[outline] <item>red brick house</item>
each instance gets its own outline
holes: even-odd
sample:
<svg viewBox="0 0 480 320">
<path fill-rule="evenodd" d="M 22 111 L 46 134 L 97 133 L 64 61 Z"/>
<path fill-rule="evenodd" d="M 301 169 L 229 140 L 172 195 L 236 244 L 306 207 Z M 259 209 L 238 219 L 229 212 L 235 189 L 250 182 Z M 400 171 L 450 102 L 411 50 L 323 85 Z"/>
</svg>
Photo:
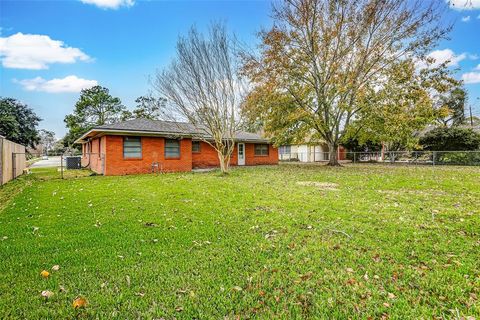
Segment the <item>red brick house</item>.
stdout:
<svg viewBox="0 0 480 320">
<path fill-rule="evenodd" d="M 194 168 L 219 167 L 219 161 L 215 150 L 207 143 L 199 139 L 200 135 L 208 140 L 204 133 L 191 124 L 186 123 L 140 119 L 135 119 L 114 124 L 95 127 L 79 138 L 76 142 L 82 144 L 82 166 L 87 167 L 97 173 L 107 175 L 118 175 L 160 172 L 190 171 Z M 238 132 L 235 138 L 236 142 L 230 164 L 234 166 L 251 165 L 278 164 L 278 151 L 268 140 L 256 134 L 244 132 Z"/>
</svg>

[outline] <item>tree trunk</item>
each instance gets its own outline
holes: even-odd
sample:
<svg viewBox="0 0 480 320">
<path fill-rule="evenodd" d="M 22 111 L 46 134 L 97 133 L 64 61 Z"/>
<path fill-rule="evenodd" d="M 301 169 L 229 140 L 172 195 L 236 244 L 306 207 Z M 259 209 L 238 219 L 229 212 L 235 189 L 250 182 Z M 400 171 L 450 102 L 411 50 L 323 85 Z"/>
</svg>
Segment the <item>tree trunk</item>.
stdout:
<svg viewBox="0 0 480 320">
<path fill-rule="evenodd" d="M 341 166 L 339 162 L 338 161 L 338 144 L 334 143 L 330 143 L 328 144 L 329 150 L 329 162 L 326 164 L 329 166 Z"/>
<path fill-rule="evenodd" d="M 218 156 L 220 165 L 220 167 L 222 174 L 228 174 L 229 164 L 229 159 L 224 155 L 220 152 L 218 152 Z"/>
</svg>

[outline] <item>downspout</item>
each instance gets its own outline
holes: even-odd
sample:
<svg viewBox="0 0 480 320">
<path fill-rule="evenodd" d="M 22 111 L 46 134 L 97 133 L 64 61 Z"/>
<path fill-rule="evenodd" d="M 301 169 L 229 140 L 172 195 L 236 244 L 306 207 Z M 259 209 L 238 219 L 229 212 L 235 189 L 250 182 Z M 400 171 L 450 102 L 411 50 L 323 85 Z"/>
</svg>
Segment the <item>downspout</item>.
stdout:
<svg viewBox="0 0 480 320">
<path fill-rule="evenodd" d="M 88 162 L 86 166 L 82 166 L 83 169 L 88 168 L 90 164 L 91 154 L 89 151 L 88 156 Z M 90 143 L 90 139 L 88 139 L 87 144 Z"/>
</svg>

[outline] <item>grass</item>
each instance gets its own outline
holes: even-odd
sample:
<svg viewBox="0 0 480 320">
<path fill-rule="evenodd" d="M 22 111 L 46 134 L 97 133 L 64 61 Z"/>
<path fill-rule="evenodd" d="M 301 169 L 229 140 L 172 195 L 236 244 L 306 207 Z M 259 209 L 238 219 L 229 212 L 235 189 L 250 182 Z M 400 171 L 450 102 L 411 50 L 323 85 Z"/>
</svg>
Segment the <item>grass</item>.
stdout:
<svg viewBox="0 0 480 320">
<path fill-rule="evenodd" d="M 370 318 L 414 319 L 480 317 L 480 169 L 472 167 L 422 167 L 350 166 L 339 168 L 290 164 L 276 167 L 241 168 L 222 178 L 217 172 L 113 177 L 78 177 L 89 173 L 69 171 L 65 180 L 58 179 L 58 173 L 48 168 L 16 181 L 14 189 L 23 184 L 19 192 L 9 193 L 10 184 L 0 190 L 2 203 L 7 193 L 13 198 L 0 213 L 0 318 L 26 319 L 87 318 L 118 319 L 155 318 L 175 319 Z M 72 303 L 76 297 L 84 297 L 89 302 L 85 309 L 73 310 Z M 41 290 L 50 290 L 55 294 L 47 300 L 41 296 Z M 44 280 L 39 274 L 43 269 L 50 270 L 50 277 Z M 59 271 L 51 271 L 53 265 L 60 265 Z"/>
</svg>

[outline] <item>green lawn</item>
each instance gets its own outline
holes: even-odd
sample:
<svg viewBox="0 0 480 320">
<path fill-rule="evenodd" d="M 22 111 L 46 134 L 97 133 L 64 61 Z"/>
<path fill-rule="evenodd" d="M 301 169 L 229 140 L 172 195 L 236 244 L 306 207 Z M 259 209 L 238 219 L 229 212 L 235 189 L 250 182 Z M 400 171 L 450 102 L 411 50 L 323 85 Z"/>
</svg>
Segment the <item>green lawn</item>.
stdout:
<svg viewBox="0 0 480 320">
<path fill-rule="evenodd" d="M 337 168 L 288 164 L 279 166 L 234 169 L 229 176 L 223 177 L 216 172 L 114 177 L 86 176 L 89 172 L 69 172 L 65 180 L 57 179 L 58 172 L 43 170 L 0 188 L 0 199 L 4 207 L 0 214 L 0 318 L 45 319 L 99 318 L 104 319 L 175 319 L 369 318 L 416 319 L 480 317 L 480 167 L 392 167 L 371 165 Z M 74 310 L 71 303 L 79 295 L 88 301 L 87 308 Z M 50 290 L 55 294 L 47 300 L 41 296 L 42 290 Z M 39 273 L 46 268 L 52 274 L 44 280 Z M 52 265 L 60 265 L 59 271 L 51 271 Z"/>
</svg>

